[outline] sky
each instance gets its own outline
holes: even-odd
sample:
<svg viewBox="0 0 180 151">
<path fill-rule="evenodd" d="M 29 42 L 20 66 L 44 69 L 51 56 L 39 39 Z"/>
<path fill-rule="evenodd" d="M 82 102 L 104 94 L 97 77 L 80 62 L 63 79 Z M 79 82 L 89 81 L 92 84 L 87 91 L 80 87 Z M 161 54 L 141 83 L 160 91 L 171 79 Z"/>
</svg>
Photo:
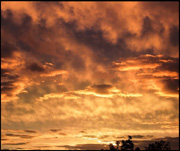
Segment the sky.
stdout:
<svg viewBox="0 0 180 151">
<path fill-rule="evenodd" d="M 1 149 L 98 149 L 104 149 L 108 148 L 109 143 L 113 143 L 117 140 L 127 139 L 127 135 L 131 135 L 136 147 L 139 146 L 143 149 L 150 142 L 162 139 L 166 141 L 170 141 L 172 149 L 179 149 L 179 28 L 179 2 L 74 2 L 9 2 L 3 1 L 1 4 Z"/>
</svg>

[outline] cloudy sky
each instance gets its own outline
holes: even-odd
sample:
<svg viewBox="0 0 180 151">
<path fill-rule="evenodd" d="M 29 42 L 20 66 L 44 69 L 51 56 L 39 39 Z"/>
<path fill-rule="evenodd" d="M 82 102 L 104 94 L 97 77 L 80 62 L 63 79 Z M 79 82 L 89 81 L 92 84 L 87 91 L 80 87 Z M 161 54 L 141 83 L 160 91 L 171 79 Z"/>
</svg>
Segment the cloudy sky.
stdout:
<svg viewBox="0 0 180 151">
<path fill-rule="evenodd" d="M 132 135 L 137 146 L 141 146 L 155 140 L 163 139 L 171 142 L 173 148 L 178 150 L 179 122 L 179 2 L 1 2 L 1 134 L 1 138 L 2 149 L 96 149 L 107 148 L 109 143 L 112 143 L 117 140 L 127 139 L 127 135 Z"/>
</svg>

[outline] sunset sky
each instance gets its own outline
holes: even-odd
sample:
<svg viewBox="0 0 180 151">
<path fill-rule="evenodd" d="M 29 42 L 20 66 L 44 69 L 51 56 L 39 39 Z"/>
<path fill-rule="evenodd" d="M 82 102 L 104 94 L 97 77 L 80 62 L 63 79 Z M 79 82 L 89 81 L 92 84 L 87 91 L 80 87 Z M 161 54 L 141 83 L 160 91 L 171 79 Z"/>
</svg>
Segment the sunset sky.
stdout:
<svg viewBox="0 0 180 151">
<path fill-rule="evenodd" d="M 178 149 L 179 143 L 179 2 L 4 2 L 1 2 L 1 145 L 1 149 L 104 149 L 108 148 L 109 143 L 113 143 L 117 140 L 127 139 L 127 135 L 131 135 L 135 144 L 135 147 L 140 146 L 142 149 L 152 141 L 163 139 L 171 142 L 172 149 Z"/>
</svg>

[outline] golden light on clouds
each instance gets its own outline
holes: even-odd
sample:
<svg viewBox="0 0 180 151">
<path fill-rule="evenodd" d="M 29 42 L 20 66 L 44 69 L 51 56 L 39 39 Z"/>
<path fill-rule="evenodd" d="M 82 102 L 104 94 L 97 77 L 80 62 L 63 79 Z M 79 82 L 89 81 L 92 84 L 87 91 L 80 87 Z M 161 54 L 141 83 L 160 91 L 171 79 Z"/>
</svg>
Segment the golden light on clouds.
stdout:
<svg viewBox="0 0 180 151">
<path fill-rule="evenodd" d="M 132 135 L 142 149 L 146 140 L 151 141 L 158 139 L 164 139 L 177 143 L 171 148 L 178 149 L 178 144 L 177 139 L 179 134 L 179 56 L 179 2 L 1 2 L 1 104 L 1 119 L 2 145 L 1 149 L 70 149 L 78 149 L 82 150 L 91 149 L 109 149 L 108 145 L 116 140 L 126 139 L 127 135 Z"/>
</svg>

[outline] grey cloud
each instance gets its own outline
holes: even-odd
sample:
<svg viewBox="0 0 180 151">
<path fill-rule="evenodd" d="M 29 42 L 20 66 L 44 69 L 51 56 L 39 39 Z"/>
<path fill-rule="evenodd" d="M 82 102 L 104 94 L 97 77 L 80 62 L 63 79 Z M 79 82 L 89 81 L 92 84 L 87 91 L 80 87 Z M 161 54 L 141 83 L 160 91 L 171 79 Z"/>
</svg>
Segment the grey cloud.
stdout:
<svg viewBox="0 0 180 151">
<path fill-rule="evenodd" d="M 179 46 L 179 30 L 177 26 L 174 26 L 170 28 L 170 32 L 169 37 L 170 43 L 174 46 Z"/>
<path fill-rule="evenodd" d="M 8 81 L 6 82 L 2 82 L 1 84 L 2 88 L 1 86 L 1 91 L 2 93 L 6 93 L 8 95 L 12 95 L 13 90 L 14 90 L 18 87 L 14 86 L 14 83 L 17 81 Z"/>
<path fill-rule="evenodd" d="M 18 49 L 17 48 L 15 44 L 9 42 L 4 40 L 5 39 L 2 39 L 1 48 L 1 56 L 2 58 L 6 58 L 11 57 L 14 51 Z"/>
<path fill-rule="evenodd" d="M 41 23 L 37 24 L 32 24 L 32 18 L 28 14 L 24 14 L 26 13 L 20 15 L 22 22 L 19 24 L 15 23 L 15 19 L 12 11 L 10 10 L 2 11 L 2 13 L 6 14 L 10 14 L 5 16 L 7 16 L 6 18 L 2 16 L 1 15 L 2 27 L 2 31 L 3 29 L 4 33 L 8 33 L 11 38 L 11 39 L 6 38 L 6 36 L 5 34 L 3 40 L 4 42 L 3 47 L 5 51 L 7 48 L 7 52 L 3 51 L 1 52 L 5 53 L 4 56 L 10 55 L 14 49 L 11 49 L 18 46 L 18 47 L 22 48 L 21 51 L 24 51 L 29 53 L 37 57 L 38 56 L 40 55 L 43 56 L 49 55 L 54 52 L 54 50 L 52 51 L 46 50 L 49 49 L 51 45 L 51 49 L 53 49 L 54 44 L 49 44 L 48 41 L 43 40 L 47 38 L 47 37 L 51 38 L 53 36 L 51 30 L 46 28 L 47 27 L 43 27 Z M 9 47 L 8 43 L 10 43 L 8 41 L 15 43 L 17 46 L 10 45 Z M 16 39 L 13 38 L 16 37 Z"/>
<path fill-rule="evenodd" d="M 105 93 L 109 93 L 109 89 L 112 88 L 112 85 L 106 84 L 102 84 L 100 85 L 93 85 L 91 86 L 95 92 L 104 94 Z"/>
<path fill-rule="evenodd" d="M 14 15 L 12 11 L 10 10 L 5 10 L 7 11 L 3 11 L 1 12 L 7 16 L 6 18 L 2 16 L 1 15 L 1 19 L 2 25 L 1 23 L 2 28 L 5 33 L 9 33 L 10 35 L 14 37 L 15 36 L 17 40 L 22 40 L 24 35 L 25 38 L 28 32 L 29 33 L 32 26 L 32 20 L 31 16 L 30 16 L 26 14 L 21 14 L 22 19 L 22 23 L 20 24 L 16 24 L 15 21 Z M 5 34 L 5 38 L 6 40 L 6 36 Z M 7 43 L 6 41 L 5 45 Z"/>
<path fill-rule="evenodd" d="M 65 52 L 65 57 L 67 61 L 68 59 L 68 64 L 69 62 L 72 68 L 73 69 L 77 71 L 84 71 L 85 69 L 85 61 L 81 56 L 74 53 L 73 51 L 69 50 Z"/>
<path fill-rule="evenodd" d="M 57 21 L 57 25 L 63 27 L 69 35 L 79 43 L 88 46 L 94 53 L 94 58 L 93 58 L 96 62 L 103 63 L 107 63 L 110 61 L 117 59 L 121 56 L 122 57 L 126 57 L 130 55 L 135 53 L 136 52 L 131 52 L 127 47 L 125 42 L 124 39 L 119 39 L 117 43 L 115 45 L 109 42 L 105 39 L 103 35 L 103 31 L 96 27 L 89 28 L 82 30 L 78 30 L 77 26 L 78 26 L 76 21 L 66 22 L 61 18 L 61 19 Z"/>
<path fill-rule="evenodd" d="M 131 51 L 127 49 L 126 44 L 124 40 L 125 39 L 119 39 L 117 43 L 115 45 L 108 42 L 103 38 L 103 34 L 101 30 L 93 29 L 93 28 L 91 29 L 87 29 L 83 31 L 72 31 L 74 32 L 73 34 L 74 38 L 78 40 L 79 42 L 84 44 L 90 47 L 94 53 L 94 60 L 98 62 L 105 63 L 109 61 L 111 61 L 117 59 L 121 56 L 125 57 L 130 55 L 131 53 Z"/>
<path fill-rule="evenodd" d="M 6 77 L 11 80 L 19 80 L 17 79 L 21 76 L 18 75 L 15 75 L 3 74 L 2 77 Z"/>
<path fill-rule="evenodd" d="M 24 132 L 31 133 L 37 133 L 37 131 L 31 130 L 24 130 Z"/>
<path fill-rule="evenodd" d="M 141 30 L 142 34 L 141 32 L 142 36 L 144 36 L 149 33 L 153 31 L 153 27 L 152 27 L 150 18 L 147 16 L 146 16 L 143 21 L 143 23 L 142 32 Z"/>
<path fill-rule="evenodd" d="M 42 66 L 36 63 L 34 63 L 30 64 L 27 68 L 28 69 L 35 72 L 44 72 L 45 70 Z"/>
<path fill-rule="evenodd" d="M 164 59 L 168 61 L 168 60 L 172 60 L 169 62 L 164 62 L 162 63 L 161 61 L 161 66 L 156 68 L 159 70 L 167 70 L 177 72 L 179 72 L 179 59 L 177 58 L 165 57 L 167 58 L 161 58 L 159 59 Z"/>
<path fill-rule="evenodd" d="M 75 57 L 71 56 L 71 58 L 73 58 L 72 62 L 71 63 L 72 67 L 76 69 L 77 71 L 82 70 L 86 69 L 85 68 L 85 64 L 83 59 L 79 56 L 73 56 Z"/>
<path fill-rule="evenodd" d="M 43 96 L 45 94 L 51 93 L 55 93 L 66 92 L 67 90 L 68 89 L 64 86 L 59 85 L 58 86 L 56 82 L 52 82 L 52 80 L 50 80 L 51 78 L 48 79 L 51 81 L 47 81 L 47 79 L 45 82 L 41 83 L 41 88 L 37 85 L 33 85 L 25 89 L 29 92 L 25 94 L 26 93 L 23 93 L 19 94 L 20 99 L 23 100 L 24 103 L 30 103 L 35 102 L 36 98 Z M 50 87 L 50 84 L 51 86 L 53 84 L 54 87 L 53 91 Z M 44 90 L 42 91 L 39 90 Z"/>
<path fill-rule="evenodd" d="M 163 79 L 162 82 L 164 85 L 163 89 L 165 92 L 174 93 L 179 93 L 179 89 L 178 91 L 179 85 L 179 79 Z"/>
<path fill-rule="evenodd" d="M 172 2 L 168 1 L 163 1 L 163 3 L 161 2 L 143 2 L 141 3 L 145 9 L 154 10 L 160 11 L 158 10 L 164 10 L 168 13 L 175 14 L 173 13 L 178 13 L 179 9 L 179 2 L 175 1 L 170 1 Z"/>
</svg>

